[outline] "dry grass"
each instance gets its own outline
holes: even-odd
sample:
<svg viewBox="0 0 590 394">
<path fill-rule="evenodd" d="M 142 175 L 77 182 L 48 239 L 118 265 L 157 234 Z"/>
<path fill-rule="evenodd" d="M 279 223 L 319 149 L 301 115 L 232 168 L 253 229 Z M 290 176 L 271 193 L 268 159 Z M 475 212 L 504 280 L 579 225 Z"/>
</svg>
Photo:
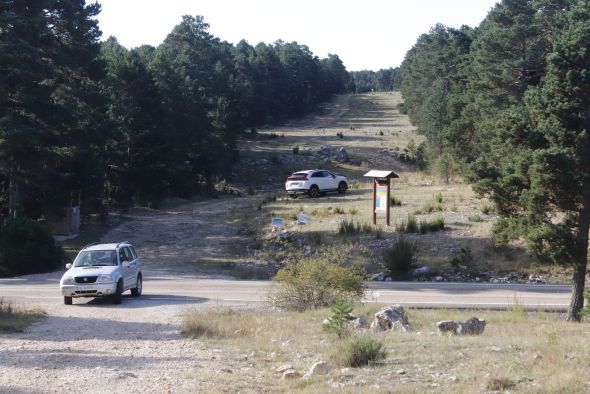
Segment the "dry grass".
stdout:
<svg viewBox="0 0 590 394">
<path fill-rule="evenodd" d="M 29 309 L 16 305 L 9 301 L 0 298 L 0 333 L 13 332 L 21 332 L 30 325 L 44 318 L 46 313 L 39 309 Z"/>
<path fill-rule="evenodd" d="M 587 325 L 563 322 L 558 315 L 525 312 L 518 308 L 505 312 L 441 310 L 408 310 L 408 317 L 415 331 L 408 333 L 392 333 L 370 334 L 383 343 L 388 355 L 386 359 L 370 367 L 347 369 L 335 369 L 326 376 L 314 377 L 290 382 L 281 380 L 281 374 L 274 371 L 281 365 L 288 364 L 303 374 L 318 360 L 327 360 L 339 343 L 338 339 L 322 331 L 321 323 L 331 312 L 327 309 L 302 313 L 257 311 L 235 311 L 229 314 L 225 312 L 187 312 L 195 315 L 195 319 L 214 327 L 225 326 L 226 335 L 200 336 L 204 346 L 216 350 L 216 356 L 220 364 L 232 371 L 219 381 L 219 391 L 228 384 L 237 391 L 278 392 L 330 392 L 336 388 L 345 392 L 396 392 L 419 393 L 431 391 L 461 393 L 483 392 L 487 390 L 508 390 L 520 393 L 543 393 L 552 392 L 585 393 L 590 389 L 590 380 L 587 372 L 590 365 L 590 344 Z M 465 337 L 441 336 L 436 333 L 435 322 L 448 319 L 465 320 L 473 315 L 487 320 L 487 327 L 483 335 Z M 370 318 L 380 306 L 374 305 L 356 305 L 354 313 Z M 188 374 L 192 379 L 208 379 L 199 369 Z M 216 374 L 220 372 L 214 370 L 207 373 Z"/>
</svg>

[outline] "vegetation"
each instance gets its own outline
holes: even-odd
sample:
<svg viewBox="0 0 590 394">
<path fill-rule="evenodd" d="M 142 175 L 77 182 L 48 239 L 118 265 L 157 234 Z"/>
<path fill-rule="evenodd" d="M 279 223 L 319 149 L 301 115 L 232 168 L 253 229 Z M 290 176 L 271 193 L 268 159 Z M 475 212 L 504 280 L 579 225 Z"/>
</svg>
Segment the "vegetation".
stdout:
<svg viewBox="0 0 590 394">
<path fill-rule="evenodd" d="M 157 206 L 166 197 L 186 197 L 214 190 L 216 179 L 230 179 L 232 165 L 239 159 L 236 149 L 236 139 L 245 130 L 255 131 L 260 125 L 283 121 L 311 110 L 334 94 L 346 92 L 350 76 L 336 54 L 320 60 L 304 45 L 280 41 L 252 46 L 245 41 L 233 45 L 211 35 L 202 16 L 184 16 L 159 47 L 143 46 L 129 50 L 120 45 L 114 36 L 99 43 L 100 33 L 96 18 L 101 5 L 78 0 L 25 2 L 10 0 L 3 3 L 0 19 L 1 73 L 0 82 L 0 224 L 18 218 L 45 220 L 62 217 L 67 209 L 81 200 L 83 215 L 103 214 L 110 209 L 135 205 Z M 252 132 L 247 135 L 257 139 L 257 134 Z"/>
<path fill-rule="evenodd" d="M 360 334 L 351 336 L 340 343 L 337 346 L 331 357 L 336 364 L 345 367 L 360 367 L 369 365 L 385 359 L 387 354 L 383 343 L 377 340 L 371 336 L 366 334 Z"/>
<path fill-rule="evenodd" d="M 348 332 L 348 323 L 356 318 L 351 314 L 353 307 L 344 300 L 340 298 L 338 298 L 331 310 L 332 313 L 322 327 L 325 331 L 330 332 L 336 334 L 340 338 L 344 337 Z"/>
<path fill-rule="evenodd" d="M 18 218 L 14 220 L 8 221 L 2 226 L 0 226 L 0 277 L 7 276 L 23 275 L 33 273 L 52 271 L 64 262 L 64 253 L 61 247 L 57 246 L 48 228 L 40 223 L 23 218 Z"/>
<path fill-rule="evenodd" d="M 256 318 L 250 313 L 233 309 L 220 307 L 215 309 L 209 309 L 205 310 L 193 309 L 183 313 L 180 331 L 185 336 L 194 339 L 198 338 L 221 339 L 233 338 L 246 336 L 250 337 L 254 335 L 254 330 L 256 326 Z"/>
<path fill-rule="evenodd" d="M 10 302 L 0 298 L 0 333 L 11 332 L 21 332 L 27 327 L 45 317 L 45 312 L 38 310 L 32 310 L 17 306 Z"/>
<path fill-rule="evenodd" d="M 432 232 L 441 231 L 445 229 L 445 222 L 443 216 L 437 216 L 428 220 L 424 220 L 420 221 L 419 227 L 419 231 L 422 235 L 428 232 Z"/>
<path fill-rule="evenodd" d="M 400 279 L 406 279 L 416 260 L 417 246 L 412 242 L 402 237 L 398 237 L 391 246 L 387 248 L 383 251 L 382 260 L 387 275 L 397 280 Z"/>
<path fill-rule="evenodd" d="M 373 231 L 371 224 L 365 221 L 361 221 L 352 219 L 344 219 L 339 222 L 338 229 L 338 233 L 341 235 L 355 235 L 363 233 L 369 233 Z"/>
<path fill-rule="evenodd" d="M 300 311 L 334 305 L 339 298 L 350 302 L 360 300 L 364 293 L 363 281 L 366 275 L 363 269 L 357 265 L 349 263 L 351 248 L 347 247 L 341 247 L 338 251 L 334 248 L 328 249 L 317 256 L 306 258 L 297 263 L 288 265 L 278 271 L 273 279 L 277 282 L 277 286 L 271 293 L 269 298 L 272 304 L 280 308 Z"/>
<path fill-rule="evenodd" d="M 394 196 L 390 196 L 390 206 L 396 207 L 394 206 L 400 206 L 402 205 L 402 201 L 398 198 Z"/>
<path fill-rule="evenodd" d="M 589 127 L 590 81 L 588 43 L 590 39 L 590 2 L 575 0 L 543 1 L 505 0 L 495 5 L 477 30 L 466 27 L 457 30 L 438 25 L 422 36 L 408 53 L 401 67 L 402 91 L 408 116 L 427 140 L 430 159 L 447 154 L 474 185 L 474 189 L 482 196 L 487 196 L 495 205 L 499 218 L 494 227 L 494 237 L 499 244 L 523 237 L 528 248 L 534 255 L 573 267 L 573 290 L 568 320 L 580 321 L 588 256 L 588 237 L 590 225 L 590 145 Z"/>
</svg>

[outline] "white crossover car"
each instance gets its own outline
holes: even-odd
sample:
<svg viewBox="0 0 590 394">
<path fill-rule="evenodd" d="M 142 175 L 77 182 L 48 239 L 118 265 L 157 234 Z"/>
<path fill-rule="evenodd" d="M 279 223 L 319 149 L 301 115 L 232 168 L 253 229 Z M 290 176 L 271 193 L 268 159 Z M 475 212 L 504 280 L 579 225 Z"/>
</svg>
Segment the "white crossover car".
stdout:
<svg viewBox="0 0 590 394">
<path fill-rule="evenodd" d="M 73 298 L 84 297 L 111 297 L 113 304 L 121 304 L 121 294 L 127 290 L 131 291 L 132 296 L 140 296 L 142 292 L 142 279 L 141 264 L 133 247 L 128 241 L 119 243 L 92 244 L 83 248 L 78 254 L 73 263 L 65 265 L 67 270 L 61 278 L 60 287 L 66 305 L 72 305 Z"/>
<path fill-rule="evenodd" d="M 289 176 L 285 185 L 286 191 L 290 197 L 294 198 L 301 194 L 306 194 L 313 198 L 318 197 L 322 194 L 329 192 L 337 192 L 340 194 L 344 194 L 348 187 L 348 181 L 346 177 L 333 174 L 333 173 L 327 170 L 317 169 L 309 170 L 296 172 Z"/>
</svg>

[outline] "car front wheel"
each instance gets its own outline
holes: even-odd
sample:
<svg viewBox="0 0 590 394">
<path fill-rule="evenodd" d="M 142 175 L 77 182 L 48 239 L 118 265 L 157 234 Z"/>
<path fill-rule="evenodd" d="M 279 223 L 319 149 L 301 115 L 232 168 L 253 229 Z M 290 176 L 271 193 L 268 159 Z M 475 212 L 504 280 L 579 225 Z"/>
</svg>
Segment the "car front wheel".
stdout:
<svg viewBox="0 0 590 394">
<path fill-rule="evenodd" d="M 64 304 L 67 305 L 72 305 L 73 303 L 73 298 L 69 296 L 64 296 Z"/>
<path fill-rule="evenodd" d="M 338 193 L 340 194 L 344 194 L 346 192 L 347 188 L 347 186 L 346 182 L 343 181 L 339 183 L 338 188 Z"/>
<path fill-rule="evenodd" d="M 131 289 L 131 294 L 133 297 L 137 297 L 141 295 L 142 291 L 142 277 L 140 273 L 137 278 L 137 282 L 136 287 Z"/>
<path fill-rule="evenodd" d="M 114 295 L 112 297 L 112 303 L 115 304 L 121 304 L 122 300 L 123 284 L 122 280 L 119 280 L 119 281 L 117 284 L 116 290 Z"/>
<path fill-rule="evenodd" d="M 320 191 L 318 186 L 316 185 L 312 185 L 309 191 L 309 193 L 310 197 L 315 198 L 319 197 L 320 195 Z"/>
</svg>

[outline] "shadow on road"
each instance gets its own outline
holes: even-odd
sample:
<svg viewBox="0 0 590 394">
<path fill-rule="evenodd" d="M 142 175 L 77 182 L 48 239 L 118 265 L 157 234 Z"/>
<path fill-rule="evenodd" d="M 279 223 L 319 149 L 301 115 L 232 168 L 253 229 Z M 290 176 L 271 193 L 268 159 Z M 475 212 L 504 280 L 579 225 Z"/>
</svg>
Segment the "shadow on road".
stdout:
<svg viewBox="0 0 590 394">
<path fill-rule="evenodd" d="M 74 299 L 74 305 L 71 307 L 100 307 L 120 309 L 120 308 L 127 309 L 146 308 L 151 307 L 173 305 L 178 305 L 199 304 L 207 302 L 210 299 L 202 297 L 183 296 L 164 294 L 155 294 L 145 293 L 139 297 L 134 297 L 128 294 L 124 294 L 122 297 L 122 303 L 117 305 L 112 304 L 111 298 L 82 298 Z"/>
</svg>

